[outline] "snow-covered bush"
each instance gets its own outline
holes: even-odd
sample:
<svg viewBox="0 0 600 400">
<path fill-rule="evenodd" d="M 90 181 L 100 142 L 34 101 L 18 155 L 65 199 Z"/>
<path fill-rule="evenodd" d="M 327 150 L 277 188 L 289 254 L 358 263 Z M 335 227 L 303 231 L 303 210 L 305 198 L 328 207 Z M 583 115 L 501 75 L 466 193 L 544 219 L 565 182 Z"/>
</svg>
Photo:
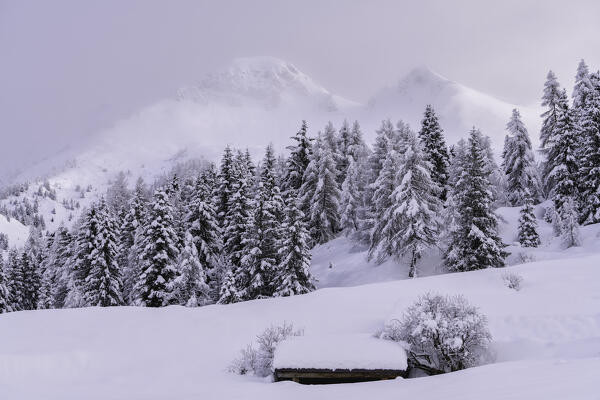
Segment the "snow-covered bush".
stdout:
<svg viewBox="0 0 600 400">
<path fill-rule="evenodd" d="M 408 352 L 410 367 L 420 369 L 430 374 L 437 374 L 461 370 L 482 363 L 488 353 L 487 349 L 492 336 L 487 327 L 487 318 L 480 313 L 476 307 L 470 305 L 463 296 L 444 296 L 436 294 L 427 294 L 422 296 L 406 310 L 401 320 L 395 320 L 386 326 L 380 336 L 381 338 L 396 341 L 404 344 Z"/>
<path fill-rule="evenodd" d="M 511 272 L 507 272 L 502 275 L 502 278 L 506 286 L 511 289 L 518 291 L 521 289 L 522 281 L 523 283 L 523 278 L 519 275 L 517 273 Z"/>
<path fill-rule="evenodd" d="M 241 350 L 241 355 L 230 364 L 229 371 L 231 372 L 243 375 L 250 374 L 261 377 L 270 376 L 273 372 L 272 366 L 275 349 L 280 342 L 291 336 L 303 336 L 303 329 L 294 329 L 293 324 L 285 322 L 279 326 L 271 326 L 258 336 L 256 340 L 257 347 L 250 343 L 246 348 Z"/>
</svg>

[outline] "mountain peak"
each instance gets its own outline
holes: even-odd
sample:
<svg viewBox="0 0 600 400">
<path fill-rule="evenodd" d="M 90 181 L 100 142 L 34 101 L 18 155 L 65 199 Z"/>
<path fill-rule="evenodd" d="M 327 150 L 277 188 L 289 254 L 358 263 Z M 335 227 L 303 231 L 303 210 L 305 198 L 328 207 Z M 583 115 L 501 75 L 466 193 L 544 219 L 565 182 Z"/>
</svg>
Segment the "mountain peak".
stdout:
<svg viewBox="0 0 600 400">
<path fill-rule="evenodd" d="M 285 98 L 300 97 L 298 98 L 318 97 L 327 102 L 332 96 L 326 89 L 316 83 L 312 79 L 297 68 L 293 64 L 275 57 L 264 56 L 258 57 L 235 58 L 227 67 L 208 75 L 195 86 L 185 88 L 178 90 L 178 98 L 192 100 L 197 102 L 206 103 L 214 101 L 224 101 L 230 104 L 242 104 L 244 99 L 252 99 L 266 104 L 270 106 L 276 106 Z"/>
<path fill-rule="evenodd" d="M 421 65 L 414 68 L 400 80 L 399 86 L 401 87 L 409 85 L 417 85 L 440 84 L 448 84 L 452 83 L 451 81 L 434 71 L 425 65 Z"/>
</svg>

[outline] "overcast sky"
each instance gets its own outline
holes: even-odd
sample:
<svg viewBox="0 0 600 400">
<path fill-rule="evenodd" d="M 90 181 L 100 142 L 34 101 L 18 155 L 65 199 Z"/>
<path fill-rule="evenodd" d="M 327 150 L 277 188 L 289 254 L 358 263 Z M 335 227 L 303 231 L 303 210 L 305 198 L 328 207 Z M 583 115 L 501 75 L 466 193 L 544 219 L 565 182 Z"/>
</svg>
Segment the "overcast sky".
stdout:
<svg viewBox="0 0 600 400">
<path fill-rule="evenodd" d="M 163 0 L 38 0 L 0 0 L 0 156 L 0 167 L 17 164 L 19 159 L 31 160 L 57 150 L 71 139 L 106 127 L 143 106 L 174 94 L 177 88 L 195 82 L 206 73 L 229 63 L 231 59 L 241 56 L 270 55 L 290 61 L 330 91 L 363 102 L 380 87 L 392 84 L 414 66 L 425 64 L 444 76 L 514 103 L 527 104 L 538 101 L 547 69 L 554 69 L 562 85 L 571 86 L 578 61 L 583 57 L 594 70 L 600 67 L 600 1 L 410 1 L 243 0 L 237 1 Z"/>
</svg>

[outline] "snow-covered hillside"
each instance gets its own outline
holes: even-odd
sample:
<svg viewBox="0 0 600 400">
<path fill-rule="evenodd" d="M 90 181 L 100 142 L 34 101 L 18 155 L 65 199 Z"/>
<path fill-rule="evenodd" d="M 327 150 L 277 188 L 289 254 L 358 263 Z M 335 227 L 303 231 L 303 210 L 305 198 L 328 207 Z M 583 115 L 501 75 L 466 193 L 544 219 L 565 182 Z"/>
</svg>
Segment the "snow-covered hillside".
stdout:
<svg viewBox="0 0 600 400">
<path fill-rule="evenodd" d="M 524 278 L 520 292 L 506 288 L 501 277 L 507 269 L 493 269 L 343 288 L 322 289 L 307 295 L 189 309 L 175 306 L 157 309 L 122 307 L 18 312 L 0 315 L 0 390 L 4 399 L 194 399 L 296 399 L 363 398 L 394 399 L 401 397 L 425 399 L 595 399 L 597 395 L 597 373 L 600 367 L 600 255 L 596 253 L 567 260 L 542 261 L 507 268 Z M 269 324 L 287 321 L 304 328 L 306 335 L 374 334 L 389 318 L 394 318 L 420 295 L 429 291 L 463 294 L 488 317 L 497 361 L 493 364 L 435 377 L 367 383 L 324 386 L 305 386 L 289 382 L 271 383 L 267 380 L 229 374 L 225 369 L 239 351 Z"/>
<path fill-rule="evenodd" d="M 173 98 L 164 100 L 143 109 L 124 120 L 115 122 L 114 127 L 80 143 L 73 143 L 70 148 L 23 171 L 12 179 L 13 183 L 38 180 L 37 186 L 44 177 L 57 192 L 58 200 L 46 206 L 57 211 L 56 225 L 74 210 L 62 210 L 62 201 L 78 200 L 75 188 L 92 184 L 94 189 L 90 196 L 103 193 L 108 182 L 120 171 L 129 172 L 132 183 L 138 175 L 150 180 L 170 170 L 175 164 L 193 158 L 217 160 L 227 143 L 239 148 L 249 148 L 254 155 L 259 155 L 270 141 L 282 152 L 303 119 L 308 120 L 310 134 L 315 135 L 330 119 L 338 128 L 344 118 L 360 120 L 366 140 L 371 143 L 382 118 L 403 119 L 417 129 L 426 104 L 431 103 L 436 107 L 449 144 L 465 136 L 473 124 L 491 137 L 495 148 L 500 150 L 505 133 L 504 128 L 514 106 L 446 79 L 424 67 L 416 68 L 393 87 L 381 90 L 364 106 L 330 92 L 290 63 L 271 57 L 255 57 L 234 60 L 230 65 L 200 80 L 199 84 L 181 89 Z M 519 107 L 535 144 L 539 123 L 539 109 L 528 107 Z"/>
<path fill-rule="evenodd" d="M 418 127 L 421 121 L 424 108 L 428 104 L 432 104 L 440 117 L 440 123 L 445 131 L 446 137 L 449 143 L 453 143 L 466 136 L 466 132 L 474 126 L 480 129 L 483 133 L 491 138 L 495 149 L 501 149 L 504 137 L 506 124 L 513 108 L 518 108 L 529 131 L 535 146 L 540 125 L 540 107 L 510 104 L 486 94 L 452 81 L 436 73 L 425 66 L 414 69 L 395 85 L 381 90 L 369 101 L 368 109 L 371 114 L 386 118 L 401 118 L 414 127 Z"/>
</svg>

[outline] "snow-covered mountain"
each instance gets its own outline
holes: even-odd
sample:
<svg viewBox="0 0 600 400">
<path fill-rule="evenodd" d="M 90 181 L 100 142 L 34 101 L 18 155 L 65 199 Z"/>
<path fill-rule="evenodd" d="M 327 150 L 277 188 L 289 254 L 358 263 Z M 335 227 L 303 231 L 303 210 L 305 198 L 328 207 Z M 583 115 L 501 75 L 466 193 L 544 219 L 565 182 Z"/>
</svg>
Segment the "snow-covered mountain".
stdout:
<svg viewBox="0 0 600 400">
<path fill-rule="evenodd" d="M 13 183 L 46 179 L 57 193 L 57 201 L 45 199 L 41 208 L 56 211 L 53 223 L 57 224 L 72 211 L 62 210 L 62 201 L 74 199 L 83 204 L 103 192 L 108 182 L 120 171 L 128 172 L 132 183 L 138 175 L 151 180 L 158 175 L 168 171 L 179 162 L 194 158 L 217 160 L 226 144 L 241 148 L 249 148 L 257 157 L 270 141 L 282 151 L 303 120 L 307 120 L 312 136 L 330 120 L 338 127 L 345 118 L 360 121 L 367 141 L 371 142 L 382 119 L 403 120 L 417 130 L 426 104 L 434 104 L 450 144 L 465 136 L 473 125 L 491 137 L 498 154 L 503 142 L 505 124 L 515 106 L 449 80 L 424 67 L 414 69 L 393 86 L 378 91 L 367 104 L 359 104 L 335 94 L 323 87 L 290 63 L 271 57 L 235 59 L 228 67 L 207 76 L 194 85 L 181 89 L 172 97 L 149 106 L 82 143 L 73 143 L 70 148 L 27 169 L 13 179 Z M 535 144 L 539 123 L 539 110 L 529 107 L 519 107 Z M 79 187 L 86 187 L 90 184 L 95 186 L 86 199 L 80 199 Z M 34 183 L 29 191 L 33 193 L 39 185 Z"/>
<path fill-rule="evenodd" d="M 508 103 L 446 79 L 425 67 L 415 68 L 395 85 L 378 91 L 367 104 L 363 105 L 336 95 L 317 83 L 290 63 L 271 57 L 235 59 L 228 67 L 207 76 L 195 85 L 180 89 L 173 98 L 166 99 L 143 109 L 126 119 L 118 122 L 109 130 L 97 133 L 93 139 L 83 144 L 71 146 L 69 151 L 25 171 L 12 181 L 31 179 L 47 174 L 56 179 L 67 180 L 82 184 L 125 170 L 135 175 L 153 175 L 169 167 L 175 162 L 192 157 L 217 158 L 225 145 L 230 144 L 259 152 L 269 141 L 281 149 L 287 144 L 288 139 L 298 128 L 302 119 L 306 119 L 313 134 L 331 119 L 338 126 L 344 118 L 360 120 L 368 141 L 374 137 L 374 132 L 382 119 L 403 120 L 417 129 L 426 104 L 434 104 L 450 144 L 464 137 L 472 126 L 480 128 L 498 148 L 502 145 L 505 125 L 515 105 Z M 519 106 L 525 122 L 530 130 L 535 144 L 539 122 L 539 112 L 536 108 Z"/>
<path fill-rule="evenodd" d="M 468 131 L 474 126 L 481 130 L 485 135 L 489 136 L 497 149 L 501 148 L 505 134 L 505 127 L 513 109 L 518 107 L 535 145 L 541 121 L 539 117 L 541 112 L 538 107 L 526 106 L 511 104 L 455 82 L 443 77 L 425 66 L 421 66 L 412 70 L 395 85 L 381 90 L 372 97 L 368 103 L 367 108 L 370 114 L 379 116 L 383 118 L 400 118 L 407 122 L 413 127 L 418 128 L 426 105 L 431 103 L 440 117 L 440 122 L 445 132 L 448 142 L 453 143 L 466 136 Z"/>
</svg>

